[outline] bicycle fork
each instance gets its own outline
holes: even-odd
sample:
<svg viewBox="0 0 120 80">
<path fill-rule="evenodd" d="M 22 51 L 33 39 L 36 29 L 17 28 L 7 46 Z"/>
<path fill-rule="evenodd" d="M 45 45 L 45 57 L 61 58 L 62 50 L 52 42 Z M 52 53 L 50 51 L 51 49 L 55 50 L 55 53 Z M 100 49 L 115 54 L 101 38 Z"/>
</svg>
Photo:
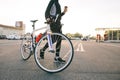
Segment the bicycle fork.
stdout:
<svg viewBox="0 0 120 80">
<path fill-rule="evenodd" d="M 30 51 L 32 55 L 35 51 L 36 44 L 35 43 L 35 37 L 32 36 L 34 35 L 31 35 L 32 39 L 30 45 Z"/>
<path fill-rule="evenodd" d="M 49 51 L 50 52 L 54 53 L 55 52 L 53 48 L 53 45 L 51 35 L 52 34 L 48 33 L 47 36 L 48 41 Z"/>
</svg>

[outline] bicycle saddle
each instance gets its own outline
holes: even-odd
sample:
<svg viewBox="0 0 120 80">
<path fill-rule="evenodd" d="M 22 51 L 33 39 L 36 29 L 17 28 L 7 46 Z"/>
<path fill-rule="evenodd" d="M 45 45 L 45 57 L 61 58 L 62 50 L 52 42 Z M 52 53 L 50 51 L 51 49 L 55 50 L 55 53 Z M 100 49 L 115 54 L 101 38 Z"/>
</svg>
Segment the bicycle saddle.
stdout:
<svg viewBox="0 0 120 80">
<path fill-rule="evenodd" d="M 34 23 L 38 21 L 39 20 L 32 20 L 30 21 Z"/>
</svg>

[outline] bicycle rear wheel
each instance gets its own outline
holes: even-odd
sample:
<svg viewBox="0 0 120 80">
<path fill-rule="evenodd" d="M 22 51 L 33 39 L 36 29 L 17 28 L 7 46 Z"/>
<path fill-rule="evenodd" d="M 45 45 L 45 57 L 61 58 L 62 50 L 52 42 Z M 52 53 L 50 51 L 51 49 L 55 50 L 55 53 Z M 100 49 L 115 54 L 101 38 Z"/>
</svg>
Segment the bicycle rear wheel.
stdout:
<svg viewBox="0 0 120 80">
<path fill-rule="evenodd" d="M 21 56 L 23 60 L 28 60 L 30 58 L 31 54 L 31 45 L 32 39 L 30 34 L 28 34 L 24 35 L 24 37 L 22 39 L 20 51 L 21 51 Z"/>
<path fill-rule="evenodd" d="M 54 53 L 49 51 L 49 48 L 46 49 L 44 53 L 44 59 L 41 59 L 40 56 L 40 51 L 45 45 L 48 41 L 47 39 L 47 35 L 42 37 L 38 43 L 36 47 L 35 53 L 34 55 L 36 64 L 37 62 L 38 67 L 47 72 L 54 73 L 59 72 L 63 70 L 68 67 L 71 62 L 73 58 L 74 52 L 73 46 L 71 42 L 65 35 L 58 33 L 53 33 L 50 35 L 54 37 L 51 37 L 53 41 L 54 40 L 56 41 L 52 44 L 53 46 L 53 48 L 55 52 Z M 57 41 L 61 40 L 59 39 L 63 40 L 61 42 L 61 48 L 59 52 L 59 56 L 64 60 L 67 61 L 63 63 L 61 62 L 56 62 L 54 58 L 56 57 L 56 45 Z"/>
</svg>

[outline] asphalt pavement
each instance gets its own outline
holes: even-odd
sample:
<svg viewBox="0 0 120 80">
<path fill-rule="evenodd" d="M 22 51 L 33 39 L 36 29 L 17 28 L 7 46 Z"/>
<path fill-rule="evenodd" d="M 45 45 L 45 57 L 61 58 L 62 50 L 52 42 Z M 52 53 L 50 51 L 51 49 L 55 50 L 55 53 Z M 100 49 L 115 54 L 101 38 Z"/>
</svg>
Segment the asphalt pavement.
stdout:
<svg viewBox="0 0 120 80">
<path fill-rule="evenodd" d="M 24 61 L 21 59 L 20 52 L 20 40 L 0 40 L 0 80 L 120 80 L 120 43 L 115 44 L 113 43 L 97 43 L 94 41 L 88 41 L 72 40 L 72 41 L 74 48 L 74 57 L 72 62 L 70 66 L 62 72 L 56 73 L 51 74 L 43 71 L 44 70 L 39 69 L 34 60 L 34 59 L 33 55 L 28 61 Z"/>
</svg>

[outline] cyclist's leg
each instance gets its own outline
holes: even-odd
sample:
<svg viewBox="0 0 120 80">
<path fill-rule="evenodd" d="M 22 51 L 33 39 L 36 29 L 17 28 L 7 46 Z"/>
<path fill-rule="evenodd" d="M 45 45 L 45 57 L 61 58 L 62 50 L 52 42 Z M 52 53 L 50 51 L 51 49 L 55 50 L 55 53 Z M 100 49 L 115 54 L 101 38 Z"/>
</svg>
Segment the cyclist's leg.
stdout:
<svg viewBox="0 0 120 80">
<path fill-rule="evenodd" d="M 48 41 L 42 49 L 44 52 L 48 47 Z"/>
<path fill-rule="evenodd" d="M 59 37 L 57 41 L 56 48 L 56 56 L 60 57 L 59 56 L 59 54 L 61 47 L 61 41 L 62 41 L 61 37 L 57 36 Z"/>
<path fill-rule="evenodd" d="M 63 37 L 58 36 L 58 38 L 56 46 L 56 56 L 59 57 L 59 55 L 61 47 L 61 43 L 62 39 L 61 38 Z M 61 27 L 62 27 L 60 20 L 61 22 L 61 15 L 59 15 L 56 21 L 57 32 L 60 33 L 62 33 Z"/>
<path fill-rule="evenodd" d="M 44 53 L 45 51 L 48 47 L 48 41 L 42 49 L 40 49 L 40 55 L 41 59 L 44 59 Z"/>
<path fill-rule="evenodd" d="M 57 41 L 56 46 L 56 52 L 55 61 L 60 62 L 67 62 L 61 58 L 60 55 L 61 46 L 62 38 L 61 36 L 56 36 L 57 38 L 56 43 Z M 59 31 L 59 33 L 62 33 L 62 31 Z"/>
<path fill-rule="evenodd" d="M 60 62 L 67 62 L 61 58 L 60 55 L 61 44 L 62 40 L 60 36 L 59 35 L 59 39 L 57 41 L 56 48 L 56 52 L 55 61 Z"/>
</svg>

